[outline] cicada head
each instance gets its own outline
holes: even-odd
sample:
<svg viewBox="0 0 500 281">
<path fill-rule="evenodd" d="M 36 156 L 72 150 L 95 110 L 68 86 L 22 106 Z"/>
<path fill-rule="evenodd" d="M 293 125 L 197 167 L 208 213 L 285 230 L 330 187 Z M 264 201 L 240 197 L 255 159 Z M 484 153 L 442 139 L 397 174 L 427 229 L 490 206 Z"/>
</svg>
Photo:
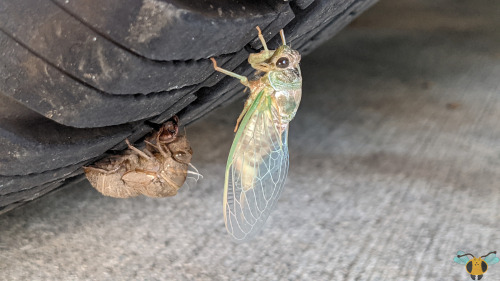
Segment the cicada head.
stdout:
<svg viewBox="0 0 500 281">
<path fill-rule="evenodd" d="M 168 144 L 168 148 L 171 152 L 173 157 L 177 162 L 185 164 L 189 164 L 190 163 L 193 152 L 191 147 L 185 135 L 182 136 L 179 136 L 172 142 Z"/>
<path fill-rule="evenodd" d="M 286 42 L 283 30 L 279 31 L 282 39 L 283 45 L 275 50 L 268 50 L 260 29 L 261 28 L 256 27 L 259 32 L 259 38 L 260 38 L 264 48 L 261 52 L 249 55 L 248 61 L 254 69 L 263 72 L 267 73 L 271 71 L 282 71 L 288 69 L 298 69 L 299 62 L 301 57 L 299 52 L 286 45 Z"/>
<path fill-rule="evenodd" d="M 301 58 L 299 52 L 286 45 L 281 45 L 278 49 L 274 50 L 264 50 L 259 53 L 254 54 L 250 54 L 248 61 L 254 69 L 264 72 L 277 71 L 282 71 L 286 69 L 297 69 Z"/>
<path fill-rule="evenodd" d="M 163 124 L 162 128 L 159 130 L 158 134 L 158 138 L 157 142 L 160 142 L 165 144 L 174 141 L 177 136 L 178 132 L 178 128 L 179 118 L 175 115 L 172 119 Z"/>
</svg>

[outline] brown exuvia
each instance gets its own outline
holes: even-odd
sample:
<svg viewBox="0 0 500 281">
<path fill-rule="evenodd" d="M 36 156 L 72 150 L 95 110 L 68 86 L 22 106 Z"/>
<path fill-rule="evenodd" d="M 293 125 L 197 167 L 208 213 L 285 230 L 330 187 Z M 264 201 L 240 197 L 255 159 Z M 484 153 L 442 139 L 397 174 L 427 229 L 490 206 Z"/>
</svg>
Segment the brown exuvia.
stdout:
<svg viewBox="0 0 500 281">
<path fill-rule="evenodd" d="M 126 142 L 129 148 L 119 155 L 114 155 L 103 159 L 97 162 L 92 166 L 84 167 L 85 174 L 92 186 L 104 195 L 119 198 L 125 198 L 137 196 L 141 194 L 152 197 L 164 197 L 176 195 L 178 190 L 185 182 L 188 172 L 188 168 L 192 155 L 192 150 L 185 135 L 178 136 L 178 120 L 175 116 L 173 121 L 166 122 L 161 129 L 146 140 L 146 148 L 142 151 L 131 145 L 127 139 Z"/>
</svg>

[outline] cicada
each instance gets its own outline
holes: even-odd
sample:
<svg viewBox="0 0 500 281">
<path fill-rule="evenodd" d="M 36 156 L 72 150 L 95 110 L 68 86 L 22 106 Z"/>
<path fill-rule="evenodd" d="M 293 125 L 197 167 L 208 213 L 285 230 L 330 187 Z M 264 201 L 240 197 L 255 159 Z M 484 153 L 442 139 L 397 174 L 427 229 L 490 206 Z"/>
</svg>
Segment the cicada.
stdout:
<svg viewBox="0 0 500 281">
<path fill-rule="evenodd" d="M 146 149 L 140 150 L 125 140 L 129 148 L 120 154 L 110 156 L 99 161 L 92 166 L 84 167 L 85 174 L 92 186 L 104 195 L 119 198 L 135 197 L 141 194 L 151 197 L 165 197 L 174 196 L 184 183 L 189 173 L 188 166 L 194 168 L 193 174 L 199 175 L 196 170 L 190 163 L 193 152 L 185 135 L 178 136 L 178 119 L 175 115 L 172 121 L 167 122 L 156 132 L 146 140 Z"/>
<path fill-rule="evenodd" d="M 215 60 L 211 58 L 215 70 L 240 80 L 242 84 L 250 89 L 250 94 L 238 119 L 235 129 L 236 134 L 230 150 L 226 167 L 223 200 L 224 219 L 227 231 L 235 240 L 244 240 L 252 238 L 259 233 L 277 202 L 282 192 L 289 168 L 288 135 L 289 122 L 294 118 L 301 99 L 302 78 L 299 66 L 300 54 L 287 45 L 283 30 L 279 31 L 283 44 L 275 50 L 269 50 L 259 27 L 257 27 L 259 38 L 263 46 L 263 50 L 249 55 L 248 62 L 256 71 L 253 80 L 248 78 L 218 67 Z"/>
</svg>

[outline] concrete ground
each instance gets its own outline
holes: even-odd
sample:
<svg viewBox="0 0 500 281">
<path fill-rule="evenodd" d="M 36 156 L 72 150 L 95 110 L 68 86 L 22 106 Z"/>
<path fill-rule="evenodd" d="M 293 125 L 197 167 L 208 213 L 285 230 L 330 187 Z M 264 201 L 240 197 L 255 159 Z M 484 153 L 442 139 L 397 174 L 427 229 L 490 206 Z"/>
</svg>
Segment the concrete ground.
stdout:
<svg viewBox="0 0 500 281">
<path fill-rule="evenodd" d="M 453 263 L 453 256 L 459 249 L 479 256 L 500 248 L 500 34 L 500 3 L 496 1 L 411 0 L 395 1 L 383 0 L 336 37 L 303 59 L 302 70 L 304 78 L 303 101 L 290 130 L 290 170 L 285 190 L 276 209 L 258 238 L 246 244 L 234 244 L 225 233 L 221 206 L 225 162 L 232 139 L 234 123 L 243 105 L 241 101 L 216 111 L 187 129 L 195 154 L 193 162 L 205 177 L 196 186 L 182 189 L 176 197 L 164 199 L 137 198 L 122 200 L 103 197 L 84 182 L 51 194 L 0 217 L 0 280 L 470 280 L 463 266 Z M 482 280 L 499 280 L 500 265 L 492 265 Z"/>
</svg>

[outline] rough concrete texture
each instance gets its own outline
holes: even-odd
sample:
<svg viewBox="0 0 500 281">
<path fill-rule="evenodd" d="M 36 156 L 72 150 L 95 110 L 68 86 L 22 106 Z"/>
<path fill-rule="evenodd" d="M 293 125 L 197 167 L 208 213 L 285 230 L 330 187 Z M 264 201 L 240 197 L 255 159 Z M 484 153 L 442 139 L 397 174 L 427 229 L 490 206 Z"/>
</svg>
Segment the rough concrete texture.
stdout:
<svg viewBox="0 0 500 281">
<path fill-rule="evenodd" d="M 246 244 L 234 244 L 225 233 L 222 216 L 222 197 L 224 166 L 233 135 L 233 125 L 243 105 L 241 101 L 216 111 L 187 129 L 195 154 L 193 162 L 205 177 L 195 186 L 184 188 L 176 197 L 163 199 L 138 198 L 122 200 L 103 197 L 84 182 L 51 194 L 0 217 L 0 280 L 471 280 L 463 266 L 453 263 L 453 256 L 459 249 L 479 256 L 500 248 L 499 220 L 500 216 L 500 28 L 500 3 L 492 1 L 405 1 L 382 1 L 324 46 L 303 59 L 304 93 L 301 108 L 291 125 L 290 138 L 291 167 L 285 190 L 276 209 L 259 237 Z M 482 280 L 499 280 L 500 265 L 492 265 Z"/>
</svg>

